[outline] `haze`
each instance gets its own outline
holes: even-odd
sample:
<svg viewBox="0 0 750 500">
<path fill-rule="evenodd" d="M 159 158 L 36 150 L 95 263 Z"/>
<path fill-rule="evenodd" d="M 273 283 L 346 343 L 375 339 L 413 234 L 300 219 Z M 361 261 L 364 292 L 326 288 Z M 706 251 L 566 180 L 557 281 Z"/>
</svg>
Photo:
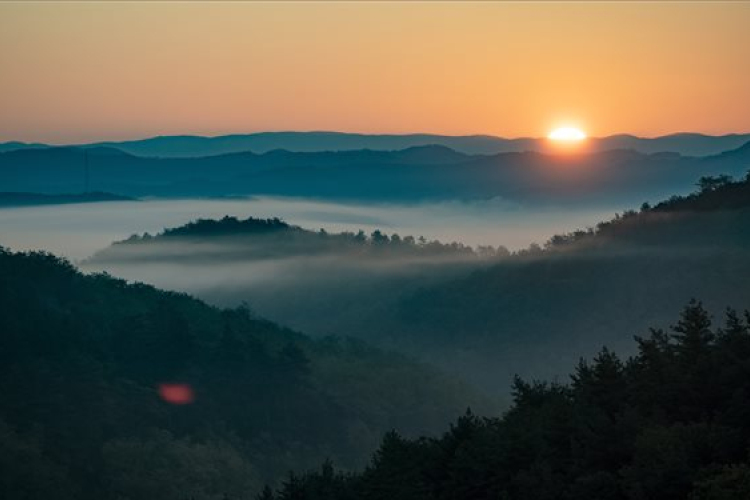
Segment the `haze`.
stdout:
<svg viewBox="0 0 750 500">
<path fill-rule="evenodd" d="M 154 234 L 168 227 L 175 227 L 199 218 L 220 218 L 226 215 L 241 217 L 279 217 L 308 229 L 316 230 L 323 228 L 329 231 L 371 231 L 379 229 L 388 234 L 413 235 L 446 242 L 457 241 L 470 245 L 503 245 L 511 249 L 523 248 L 534 242 L 542 243 L 555 233 L 587 227 L 610 215 L 621 207 L 590 207 L 578 210 L 560 210 L 554 207 L 531 209 L 499 200 L 413 204 L 348 204 L 300 199 L 263 197 L 244 200 L 152 200 L 134 202 L 120 202 L 10 208 L 0 210 L 0 225 L 3 229 L 0 244 L 15 250 L 45 250 L 76 260 L 83 259 L 112 243 L 136 233 L 150 232 Z"/>
<path fill-rule="evenodd" d="M 714 134 L 750 131 L 750 64 L 750 4 L 742 2 L 579 3 L 441 2 L 398 3 L 124 2 L 17 2 L 0 4 L 0 46 L 14 49 L 0 51 L 0 139 L 65 143 L 186 133 L 211 135 L 269 130 L 330 130 L 397 133 L 418 132 L 540 137 L 562 123 L 575 123 L 593 137 L 624 132 L 651 136 L 686 130 Z"/>
</svg>

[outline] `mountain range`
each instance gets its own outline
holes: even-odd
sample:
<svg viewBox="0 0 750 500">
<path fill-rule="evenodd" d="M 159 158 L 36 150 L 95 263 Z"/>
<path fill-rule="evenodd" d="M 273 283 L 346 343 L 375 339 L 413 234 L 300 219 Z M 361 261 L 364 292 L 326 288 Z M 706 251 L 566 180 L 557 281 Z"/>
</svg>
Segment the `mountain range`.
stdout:
<svg viewBox="0 0 750 500">
<path fill-rule="evenodd" d="M 707 156 L 695 157 L 672 152 L 644 153 L 629 149 L 557 154 L 535 152 L 470 155 L 442 146 L 421 146 L 391 151 L 362 150 L 315 152 L 298 152 L 275 150 L 260 154 L 245 152 L 195 158 L 161 158 L 137 156 L 112 147 L 57 147 L 0 152 L 0 183 L 4 190 L 58 194 L 80 191 L 90 185 L 91 189 L 129 196 L 203 197 L 237 195 L 272 195 L 338 199 L 399 201 L 417 201 L 429 199 L 469 199 L 501 197 L 514 201 L 533 201 L 538 203 L 565 202 L 621 201 L 637 203 L 670 195 L 688 193 L 700 176 L 723 174 L 743 176 L 750 166 L 750 141 L 736 148 Z"/>
<path fill-rule="evenodd" d="M 61 193 L 80 191 L 81 185 L 129 196 L 222 196 L 242 193 L 410 201 L 501 196 L 519 202 L 633 200 L 700 189 L 653 205 L 644 204 L 594 228 L 553 236 L 544 247 L 494 253 L 475 252 L 459 244 L 438 244 L 405 237 L 310 231 L 275 220 L 226 218 L 167 229 L 157 236 L 136 236 L 100 252 L 87 263 L 103 264 L 85 275 L 70 263 L 46 253 L 14 253 L 0 248 L 0 492 L 4 498 L 240 498 L 259 491 L 263 482 L 278 483 L 289 468 L 304 470 L 328 457 L 350 470 L 364 466 L 367 452 L 389 428 L 411 436 L 432 433 L 467 404 L 496 407 L 472 391 L 473 386 L 495 396 L 505 395 L 511 375 L 557 380 L 580 357 L 594 355 L 603 344 L 637 357 L 623 363 L 603 349 L 591 365 L 580 362 L 570 387 L 516 379 L 505 419 L 480 420 L 469 413 L 442 437 L 409 439 L 391 431 L 362 476 L 335 473 L 329 463 L 319 474 L 289 475 L 276 496 L 269 490 L 261 498 L 684 498 L 691 490 L 725 490 L 717 480 L 737 483 L 750 477 L 746 469 L 716 469 L 747 460 L 747 324 L 729 313 L 726 330 L 709 330 L 710 316 L 750 303 L 750 143 L 702 156 L 618 149 L 555 155 L 541 152 L 467 154 L 437 144 L 382 151 L 236 152 L 198 158 L 146 158 L 110 146 L 27 148 L 0 153 L 0 184 L 4 191 L 35 191 L 49 195 L 7 194 L 31 202 L 81 200 Z M 208 275 L 223 285 L 205 293 L 232 295 L 235 304 L 247 298 L 239 284 L 246 277 L 263 278 L 250 305 L 220 309 L 176 291 L 163 291 L 106 274 L 113 262 L 136 266 L 152 281 L 159 271 L 189 281 Z M 356 488 L 347 496 L 296 491 L 311 484 L 327 488 L 332 481 Z M 669 334 L 663 329 L 693 296 L 705 302 L 693 302 Z M 298 266 L 281 273 L 264 265 L 295 260 Z M 192 401 L 165 396 L 176 389 Z M 650 338 L 629 341 L 654 326 Z M 695 496 L 705 498 L 746 498 L 747 495 Z M 471 493 L 478 483 L 487 496 Z M 115 196 L 102 192 L 80 197 Z"/>
<path fill-rule="evenodd" d="M 322 132 L 266 132 L 209 137 L 192 135 L 160 136 L 138 140 L 97 142 L 70 146 L 91 147 L 112 147 L 137 156 L 162 157 L 197 157 L 251 151 L 259 154 L 278 149 L 299 152 L 312 152 L 368 149 L 388 151 L 428 145 L 441 145 L 465 154 L 491 154 L 532 151 L 543 152 L 549 149 L 548 141 L 543 138 L 505 138 L 487 135 L 452 136 L 432 134 L 363 134 L 320 131 Z M 693 133 L 679 133 L 650 138 L 624 134 L 587 139 L 587 149 L 592 152 L 616 149 L 632 149 L 644 153 L 673 152 L 691 156 L 705 156 L 736 148 L 750 140 L 750 134 L 731 134 L 715 136 Z M 47 144 L 13 141 L 0 144 L 0 152 L 22 149 L 53 147 Z"/>
</svg>

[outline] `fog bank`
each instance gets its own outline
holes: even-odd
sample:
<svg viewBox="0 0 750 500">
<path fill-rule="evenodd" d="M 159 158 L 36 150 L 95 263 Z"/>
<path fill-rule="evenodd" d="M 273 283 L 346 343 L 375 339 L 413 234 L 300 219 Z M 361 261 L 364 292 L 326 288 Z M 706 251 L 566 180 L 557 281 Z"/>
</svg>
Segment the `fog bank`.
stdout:
<svg viewBox="0 0 750 500">
<path fill-rule="evenodd" d="M 351 204 L 295 198 L 258 197 L 245 199 L 221 199 L 148 200 L 136 202 L 116 202 L 24 207 L 0 209 L 0 245 L 16 250 L 46 250 L 76 261 L 86 258 L 96 251 L 136 233 L 156 233 L 167 227 L 176 227 L 199 218 L 219 218 L 227 215 L 245 218 L 249 216 L 262 218 L 279 217 L 292 224 L 314 230 L 322 228 L 330 232 L 363 230 L 369 233 L 377 228 L 388 234 L 423 236 L 429 240 L 456 241 L 469 245 L 503 245 L 512 250 L 526 247 L 533 242 L 543 243 L 551 235 L 593 225 L 625 207 L 556 208 L 552 207 L 535 208 L 511 203 L 501 199 L 414 204 Z"/>
</svg>

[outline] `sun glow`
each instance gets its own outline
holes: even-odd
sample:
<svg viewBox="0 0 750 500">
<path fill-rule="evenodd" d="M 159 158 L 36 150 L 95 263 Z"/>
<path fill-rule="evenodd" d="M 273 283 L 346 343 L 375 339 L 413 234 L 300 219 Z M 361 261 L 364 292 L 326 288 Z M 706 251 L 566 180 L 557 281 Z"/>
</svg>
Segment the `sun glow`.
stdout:
<svg viewBox="0 0 750 500">
<path fill-rule="evenodd" d="M 586 133 L 579 129 L 574 127 L 566 127 L 568 126 L 558 128 L 549 133 L 548 138 L 553 141 L 568 142 L 578 142 L 583 140 L 587 137 Z"/>
</svg>

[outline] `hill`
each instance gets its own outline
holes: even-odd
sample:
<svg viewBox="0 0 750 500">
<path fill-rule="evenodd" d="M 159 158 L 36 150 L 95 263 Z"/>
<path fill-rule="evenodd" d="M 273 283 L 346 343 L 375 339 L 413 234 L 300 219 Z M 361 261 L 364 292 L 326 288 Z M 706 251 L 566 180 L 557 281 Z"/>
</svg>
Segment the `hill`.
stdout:
<svg viewBox="0 0 750 500">
<path fill-rule="evenodd" d="M 384 151 L 431 145 L 444 146 L 468 155 L 533 151 L 542 152 L 547 149 L 546 140 L 542 138 L 522 138 L 510 139 L 488 135 L 450 136 L 430 134 L 383 135 L 330 132 L 263 132 L 252 134 L 227 135 L 214 137 L 194 136 L 163 136 L 131 141 L 110 141 L 87 145 L 113 147 L 138 156 L 163 157 L 198 157 L 250 151 L 260 154 L 278 149 L 300 152 L 338 151 L 367 149 Z M 589 146 L 592 151 L 603 151 L 615 149 L 633 149 L 642 153 L 672 152 L 690 156 L 705 156 L 736 148 L 750 140 L 750 134 L 732 134 L 720 136 L 711 136 L 693 133 L 682 133 L 650 138 L 646 138 L 623 134 L 589 139 Z M 34 147 L 49 147 L 45 145 L 9 142 L 0 144 L 0 151 Z"/>
<path fill-rule="evenodd" d="M 672 153 L 643 154 L 632 150 L 615 150 L 577 154 L 505 153 L 494 155 L 465 155 L 441 146 L 425 146 L 393 151 L 358 150 L 354 151 L 300 153 L 276 150 L 261 154 L 240 153 L 198 158 L 147 158 L 135 156 L 110 147 L 29 149 L 0 153 L 0 181 L 6 190 L 57 194 L 81 190 L 87 171 L 92 189 L 134 196 L 181 196 L 274 195 L 346 200 L 417 202 L 427 200 L 503 198 L 513 202 L 543 204 L 639 203 L 645 199 L 657 199 L 673 193 L 688 193 L 696 178 L 706 175 L 744 175 L 750 164 L 750 149 L 744 147 L 707 157 L 688 157 Z"/>
<path fill-rule="evenodd" d="M 590 362 L 580 361 L 567 383 L 527 382 L 517 378 L 513 384 L 514 404 L 502 417 L 479 418 L 470 412 L 460 418 L 439 438 L 406 439 L 394 431 L 386 435 L 367 468 L 355 475 L 337 473 L 330 462 L 311 472 L 291 475 L 276 494 L 270 488 L 265 491 L 262 500 L 286 499 L 369 500 L 403 499 L 416 500 L 488 500 L 597 499 L 620 500 L 651 499 L 674 500 L 737 500 L 750 497 L 750 423 L 747 400 L 750 390 L 750 312 L 742 319 L 736 312 L 728 311 L 724 327 L 715 328 L 702 305 L 692 302 L 669 332 L 659 329 L 637 339 L 637 354 L 626 361 L 605 348 Z"/>
<path fill-rule="evenodd" d="M 456 242 L 451 243 L 431 242 L 411 236 L 387 235 L 378 230 L 368 236 L 363 231 L 354 232 L 330 233 L 323 230 L 313 231 L 289 224 L 279 219 L 261 219 L 252 217 L 242 220 L 229 216 L 218 219 L 200 219 L 178 227 L 165 229 L 157 235 L 144 234 L 132 236 L 96 253 L 83 264 L 89 265 L 121 262 L 176 261 L 208 261 L 219 258 L 223 262 L 234 260 L 245 261 L 264 259 L 279 259 L 306 256 L 334 256 L 338 258 L 357 258 L 364 262 L 369 259 L 386 260 L 413 259 L 477 259 L 490 256 L 500 250 L 483 248 L 481 255 L 472 248 Z"/>
<path fill-rule="evenodd" d="M 110 193 L 98 192 L 67 194 L 52 195 L 48 194 L 17 192 L 0 192 L 0 207 L 67 204 L 88 203 L 110 201 L 134 201 L 134 198 Z"/>
<path fill-rule="evenodd" d="M 17 141 L 10 141 L 6 142 L 0 143 L 0 152 L 17 150 L 24 149 L 42 148 L 53 147 L 47 144 L 37 143 L 28 143 Z"/>
<path fill-rule="evenodd" d="M 750 290 L 744 278 L 750 271 L 750 182 L 704 176 L 696 193 L 625 212 L 592 228 L 550 238 L 545 247 L 534 246 L 511 255 L 501 249 L 472 250 L 457 244 L 421 244 L 412 238 L 374 234 L 379 243 L 366 235 L 318 233 L 282 225 L 277 233 L 261 235 L 250 230 L 258 220 L 205 221 L 156 236 L 140 237 L 109 247 L 84 264 L 87 269 L 100 270 L 192 293 L 217 304 L 230 305 L 246 299 L 262 315 L 314 334 L 354 335 L 377 345 L 405 352 L 466 378 L 490 392 L 503 393 L 500 381 L 516 374 L 532 377 L 556 377 L 582 353 L 592 355 L 604 343 L 627 353 L 632 333 L 669 320 L 663 313 L 698 295 L 713 312 L 727 304 L 735 306 L 750 302 Z"/>
<path fill-rule="evenodd" d="M 692 297 L 701 296 L 712 311 L 729 304 L 733 306 L 750 303 L 750 288 L 744 278 L 750 271 L 750 180 L 734 181 L 724 178 L 703 178 L 701 190 L 685 197 L 674 197 L 653 207 L 644 204 L 640 212 L 629 211 L 593 228 L 551 238 L 545 248 L 533 247 L 457 280 L 420 290 L 404 300 L 390 319 L 368 334 L 381 340 L 385 331 L 398 346 L 407 346 L 413 352 L 431 352 L 429 358 L 468 376 L 490 389 L 499 380 L 517 373 L 537 377 L 561 376 L 563 363 L 572 363 L 581 353 L 592 356 L 595 346 L 605 344 L 629 353 L 627 340 L 635 332 L 668 320 L 663 312 L 674 309 Z"/>
<path fill-rule="evenodd" d="M 0 430 L 0 495 L 4 498 L 74 498 L 78 499 L 173 498 L 220 499 L 224 494 L 249 496 L 265 480 L 273 481 L 290 468 L 306 467 L 329 456 L 353 466 L 362 462 L 366 448 L 388 429 L 397 428 L 409 433 L 429 432 L 473 398 L 465 387 L 424 366 L 345 337 L 316 340 L 253 316 L 246 307 L 220 311 L 186 295 L 160 291 L 150 286 L 128 283 L 105 275 L 83 275 L 66 262 L 46 253 L 14 253 L 0 251 Z"/>
<path fill-rule="evenodd" d="M 97 252 L 80 264 L 87 271 L 105 271 L 121 277 L 147 282 L 168 289 L 188 292 L 217 305 L 234 306 L 245 300 L 262 316 L 315 335 L 334 333 L 355 336 L 364 316 L 387 315 L 399 299 L 421 287 L 446 281 L 488 265 L 509 252 L 503 248 L 482 247 L 475 249 L 459 243 L 446 243 L 375 231 L 368 235 L 361 231 L 337 233 L 308 230 L 274 219 L 224 217 L 218 220 L 198 220 L 183 226 L 167 229 L 156 235 L 134 235 Z"/>
</svg>

